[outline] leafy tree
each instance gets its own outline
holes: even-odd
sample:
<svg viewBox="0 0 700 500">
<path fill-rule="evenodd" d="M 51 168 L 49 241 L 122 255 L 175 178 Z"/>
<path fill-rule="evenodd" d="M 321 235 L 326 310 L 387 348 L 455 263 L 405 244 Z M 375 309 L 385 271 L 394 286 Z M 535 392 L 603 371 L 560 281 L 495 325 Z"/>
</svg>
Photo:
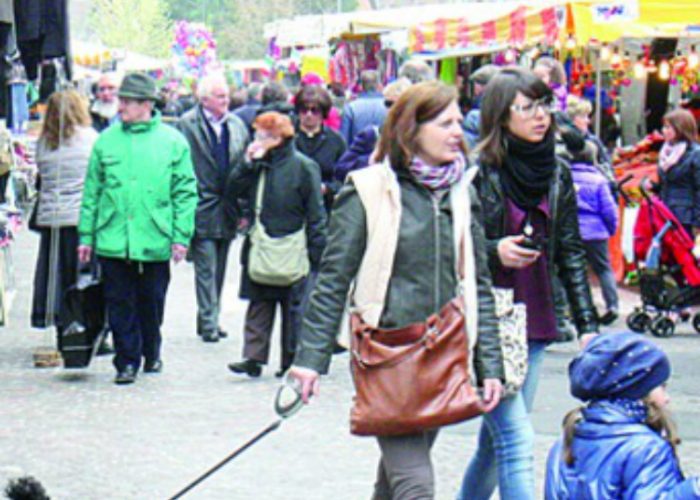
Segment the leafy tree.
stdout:
<svg viewBox="0 0 700 500">
<path fill-rule="evenodd" d="M 102 42 L 109 47 L 120 48 L 157 57 L 165 57 L 169 55 L 173 35 L 171 22 L 167 15 L 167 5 L 161 0 L 94 0 L 93 8 L 90 18 L 90 24 Z"/>
</svg>

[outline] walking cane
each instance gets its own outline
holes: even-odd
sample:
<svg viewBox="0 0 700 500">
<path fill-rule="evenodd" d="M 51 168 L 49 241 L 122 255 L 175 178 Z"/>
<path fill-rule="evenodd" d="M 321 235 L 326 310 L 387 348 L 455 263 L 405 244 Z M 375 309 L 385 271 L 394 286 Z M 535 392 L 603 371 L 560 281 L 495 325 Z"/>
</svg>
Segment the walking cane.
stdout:
<svg viewBox="0 0 700 500">
<path fill-rule="evenodd" d="M 168 500 L 176 500 L 182 497 L 191 490 L 236 457 L 270 433 L 279 428 L 282 422 L 296 413 L 303 405 L 300 390 L 287 378 L 283 384 L 279 387 L 276 396 L 274 406 L 276 414 L 280 417 L 273 422 L 248 441 L 233 452 L 228 456 L 177 493 Z"/>
</svg>

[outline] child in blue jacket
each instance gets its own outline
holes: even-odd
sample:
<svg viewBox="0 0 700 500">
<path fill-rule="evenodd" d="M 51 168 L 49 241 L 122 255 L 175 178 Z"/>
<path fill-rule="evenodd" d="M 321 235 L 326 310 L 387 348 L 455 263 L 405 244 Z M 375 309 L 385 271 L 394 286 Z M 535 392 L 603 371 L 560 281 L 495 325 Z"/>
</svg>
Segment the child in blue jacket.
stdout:
<svg viewBox="0 0 700 500">
<path fill-rule="evenodd" d="M 700 499 L 700 484 L 697 478 L 685 479 L 679 467 L 676 448 L 680 442 L 674 425 L 666 409 L 669 400 L 664 387 L 671 370 L 668 358 L 652 341 L 633 333 L 617 333 L 597 336 L 569 365 L 570 387 L 572 395 L 586 402 L 585 406 L 569 413 L 564 420 L 564 436 L 553 446 L 548 458 L 545 491 L 545 500 L 645 500 L 667 500 Z"/>
<path fill-rule="evenodd" d="M 593 143 L 582 139 L 574 140 L 571 134 L 565 130 L 561 134 L 570 156 L 572 176 L 577 195 L 579 229 L 586 253 L 586 259 L 599 279 L 606 308 L 606 312 L 599 317 L 599 322 L 603 325 L 609 325 L 618 318 L 619 302 L 616 282 L 609 256 L 608 241 L 616 233 L 618 222 L 618 207 L 610 187 L 610 183 L 599 166 L 595 165 L 596 150 Z"/>
</svg>

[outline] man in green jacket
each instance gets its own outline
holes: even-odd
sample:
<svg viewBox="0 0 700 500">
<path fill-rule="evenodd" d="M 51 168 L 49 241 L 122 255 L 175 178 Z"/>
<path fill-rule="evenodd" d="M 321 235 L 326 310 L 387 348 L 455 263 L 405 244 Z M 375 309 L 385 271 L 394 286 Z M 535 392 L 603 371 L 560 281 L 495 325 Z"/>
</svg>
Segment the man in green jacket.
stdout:
<svg viewBox="0 0 700 500">
<path fill-rule="evenodd" d="M 143 357 L 145 373 L 161 372 L 160 346 L 165 297 L 170 277 L 169 259 L 178 262 L 184 258 L 194 229 L 194 215 L 197 202 L 196 186 L 188 143 L 180 133 L 170 126 L 161 123 L 160 114 L 153 109 L 157 96 L 155 82 L 144 74 L 130 74 L 125 77 L 119 89 L 119 122 L 112 125 L 101 134 L 93 149 L 85 182 L 79 226 L 80 245 L 78 249 L 80 262 L 88 262 L 95 253 L 101 266 L 106 304 L 116 352 L 114 363 L 117 373 L 115 384 L 129 384 L 134 382 Z"/>
</svg>

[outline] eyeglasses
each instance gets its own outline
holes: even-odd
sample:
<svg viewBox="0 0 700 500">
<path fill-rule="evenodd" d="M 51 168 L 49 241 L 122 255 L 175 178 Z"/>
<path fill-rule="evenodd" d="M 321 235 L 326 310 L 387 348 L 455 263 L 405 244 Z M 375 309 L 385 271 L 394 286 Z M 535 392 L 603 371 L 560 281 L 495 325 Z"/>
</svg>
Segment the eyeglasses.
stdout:
<svg viewBox="0 0 700 500">
<path fill-rule="evenodd" d="M 103 87 L 98 87 L 98 91 L 102 92 L 107 91 L 111 91 L 116 90 L 116 87 L 114 86 L 105 86 Z"/>
<path fill-rule="evenodd" d="M 511 105 L 510 109 L 518 114 L 522 117 L 527 119 L 535 117 L 539 108 L 546 114 L 550 115 L 558 111 L 557 103 L 550 98 L 542 98 L 530 102 L 526 104 L 515 104 Z"/>
<path fill-rule="evenodd" d="M 317 107 L 300 107 L 299 110 L 300 115 L 310 113 L 314 115 L 321 115 L 322 113 L 321 109 Z"/>
</svg>

